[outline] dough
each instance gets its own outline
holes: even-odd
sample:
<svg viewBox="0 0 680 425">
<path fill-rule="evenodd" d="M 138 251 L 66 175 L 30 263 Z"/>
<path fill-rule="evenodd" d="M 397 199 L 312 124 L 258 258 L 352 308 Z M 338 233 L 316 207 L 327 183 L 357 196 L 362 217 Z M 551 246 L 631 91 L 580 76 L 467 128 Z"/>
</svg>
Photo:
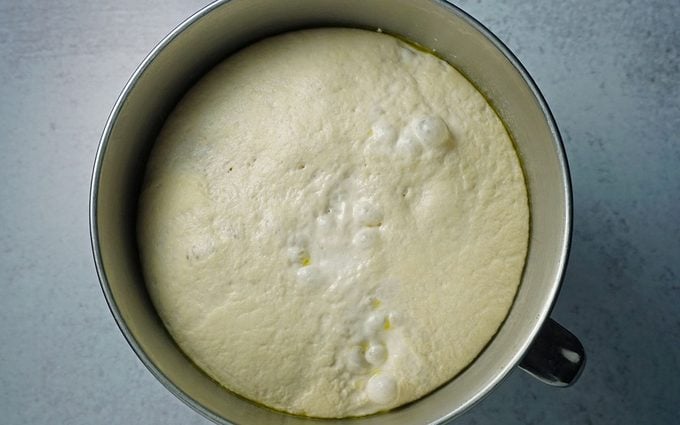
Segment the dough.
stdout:
<svg viewBox="0 0 680 425">
<path fill-rule="evenodd" d="M 315 417 L 357 416 L 387 410 L 422 397 L 448 381 L 474 360 L 498 330 L 511 305 L 521 278 L 527 248 L 529 217 L 527 195 L 519 160 L 501 121 L 479 92 L 449 64 L 389 35 L 362 30 L 334 28 L 294 32 L 267 39 L 234 54 L 201 79 L 179 103 L 162 130 L 152 152 L 140 201 L 137 235 L 145 279 L 156 310 L 181 349 L 210 376 L 234 392 L 275 409 Z"/>
</svg>

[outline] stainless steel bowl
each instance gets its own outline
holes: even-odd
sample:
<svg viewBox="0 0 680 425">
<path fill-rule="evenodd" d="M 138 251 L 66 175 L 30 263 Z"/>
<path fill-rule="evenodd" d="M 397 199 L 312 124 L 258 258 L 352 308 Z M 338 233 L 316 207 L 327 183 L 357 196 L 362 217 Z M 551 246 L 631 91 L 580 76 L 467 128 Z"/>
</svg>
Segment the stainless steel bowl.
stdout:
<svg viewBox="0 0 680 425">
<path fill-rule="evenodd" d="M 328 420 L 324 422 L 370 425 L 395 424 L 440 424 L 460 414 L 490 391 L 517 364 L 539 378 L 556 385 L 568 385 L 576 379 L 585 361 L 583 349 L 575 337 L 548 318 L 560 286 L 569 250 L 572 214 L 568 168 L 559 133 L 546 103 L 523 66 L 496 37 L 466 13 L 440 0 L 223 0 L 205 7 L 174 30 L 146 57 L 123 90 L 104 129 L 94 167 L 91 187 L 90 220 L 94 256 L 103 291 L 120 329 L 144 364 L 167 388 L 194 409 L 220 424 L 307 424 L 318 420 L 291 416 L 269 410 L 230 393 L 210 379 L 184 356 L 162 325 L 148 297 L 140 270 L 135 233 L 137 200 L 146 160 L 159 128 L 180 97 L 207 70 L 234 51 L 260 38 L 295 29 L 325 26 L 347 26 L 382 30 L 405 37 L 432 49 L 465 74 L 492 103 L 514 139 L 526 176 L 530 196 L 531 234 L 527 261 L 518 295 L 500 331 L 474 363 L 452 381 L 421 400 L 387 413 L 353 420 Z"/>
</svg>

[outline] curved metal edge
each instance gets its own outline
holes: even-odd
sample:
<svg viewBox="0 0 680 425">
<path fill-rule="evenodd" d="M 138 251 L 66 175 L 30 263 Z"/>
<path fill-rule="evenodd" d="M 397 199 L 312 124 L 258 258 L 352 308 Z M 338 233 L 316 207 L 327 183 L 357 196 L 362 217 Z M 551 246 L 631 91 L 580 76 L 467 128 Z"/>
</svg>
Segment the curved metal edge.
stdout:
<svg viewBox="0 0 680 425">
<path fill-rule="evenodd" d="M 144 365 L 160 383 L 181 401 L 206 418 L 218 424 L 227 425 L 238 425 L 226 420 L 196 401 L 181 390 L 162 372 L 152 363 L 126 325 L 111 292 L 99 246 L 99 237 L 97 215 L 98 191 L 102 166 L 112 129 L 124 104 L 140 77 L 161 52 L 165 48 L 179 35 L 198 21 L 215 9 L 232 0 L 217 0 L 202 8 L 180 23 L 153 48 L 136 69 L 123 88 L 114 105 L 104 127 L 95 156 L 91 180 L 89 198 L 89 217 L 90 239 L 97 275 L 109 309 L 114 318 L 119 329 L 134 352 Z"/>
<path fill-rule="evenodd" d="M 550 128 L 557 149 L 558 159 L 562 167 L 562 181 L 565 197 L 565 228 L 563 236 L 562 255 L 559 261 L 559 273 L 557 277 L 559 282 L 552 291 L 551 300 L 538 315 L 538 319 L 528 338 L 506 366 L 474 397 L 442 419 L 439 423 L 445 423 L 449 420 L 464 413 L 485 398 L 499 384 L 506 379 L 510 371 L 518 365 L 531 345 L 544 323 L 549 317 L 551 311 L 557 299 L 564 278 L 566 267 L 570 253 L 573 224 L 573 196 L 571 184 L 571 176 L 564 146 L 555 118 L 538 86 L 525 67 L 509 48 L 490 30 L 478 20 L 459 7 L 445 0 L 429 0 L 435 4 L 451 12 L 467 22 L 474 28 L 485 36 L 510 62 L 520 74 L 537 100 Z"/>
</svg>

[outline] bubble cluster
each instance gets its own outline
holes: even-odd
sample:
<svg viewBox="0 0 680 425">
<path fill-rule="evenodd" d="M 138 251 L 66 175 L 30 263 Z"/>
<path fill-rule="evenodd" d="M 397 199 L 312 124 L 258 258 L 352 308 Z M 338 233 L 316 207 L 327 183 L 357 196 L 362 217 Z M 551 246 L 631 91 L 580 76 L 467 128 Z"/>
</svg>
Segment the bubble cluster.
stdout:
<svg viewBox="0 0 680 425">
<path fill-rule="evenodd" d="M 354 184 L 350 177 L 344 177 L 327 192 L 327 204 L 323 204 L 312 223 L 300 228 L 288 238 L 285 255 L 299 289 L 303 291 L 315 288 L 324 291 L 324 299 L 336 302 L 351 294 L 363 300 L 354 307 L 350 321 L 334 322 L 325 322 L 321 328 L 330 331 L 339 326 L 345 326 L 349 336 L 347 344 L 339 346 L 335 355 L 339 364 L 353 381 L 355 390 L 368 404 L 388 405 L 396 400 L 399 388 L 397 363 L 399 356 L 399 332 L 393 329 L 396 313 L 390 310 L 388 301 L 376 294 L 346 292 L 354 290 L 363 291 L 362 287 L 348 278 L 372 261 L 381 246 L 385 220 L 390 220 L 377 198 L 366 194 Z M 393 145 L 407 139 L 390 125 L 383 123 L 374 127 L 372 138 Z M 422 154 L 424 144 L 420 133 L 409 130 L 407 137 L 416 154 Z M 435 126 L 425 123 L 421 132 L 430 136 L 440 131 Z"/>
<path fill-rule="evenodd" d="M 374 124 L 371 129 L 371 135 L 366 142 L 371 152 L 380 152 L 384 155 L 393 155 L 408 162 L 414 161 L 424 156 L 429 158 L 441 156 L 452 148 L 452 135 L 445 121 L 437 115 L 424 115 L 414 119 L 404 126 L 400 128 L 395 127 L 382 119 Z"/>
</svg>

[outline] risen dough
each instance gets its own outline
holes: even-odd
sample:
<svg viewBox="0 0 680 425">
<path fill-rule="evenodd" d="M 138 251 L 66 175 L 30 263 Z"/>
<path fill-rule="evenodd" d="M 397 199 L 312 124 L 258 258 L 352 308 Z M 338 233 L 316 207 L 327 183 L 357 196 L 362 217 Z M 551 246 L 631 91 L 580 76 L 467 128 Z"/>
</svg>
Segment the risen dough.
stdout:
<svg viewBox="0 0 680 425">
<path fill-rule="evenodd" d="M 138 228 L 140 251 L 148 289 L 160 316 L 180 347 L 204 371 L 232 391 L 273 408 L 297 414 L 322 417 L 362 415 L 389 409 L 424 396 L 456 375 L 476 357 L 493 336 L 508 312 L 521 277 L 528 240 L 528 203 L 522 172 L 510 139 L 493 110 L 471 84 L 447 63 L 388 35 L 361 30 L 323 29 L 290 33 L 262 41 L 226 59 L 193 87 L 168 119 L 152 152 L 140 204 Z"/>
</svg>

